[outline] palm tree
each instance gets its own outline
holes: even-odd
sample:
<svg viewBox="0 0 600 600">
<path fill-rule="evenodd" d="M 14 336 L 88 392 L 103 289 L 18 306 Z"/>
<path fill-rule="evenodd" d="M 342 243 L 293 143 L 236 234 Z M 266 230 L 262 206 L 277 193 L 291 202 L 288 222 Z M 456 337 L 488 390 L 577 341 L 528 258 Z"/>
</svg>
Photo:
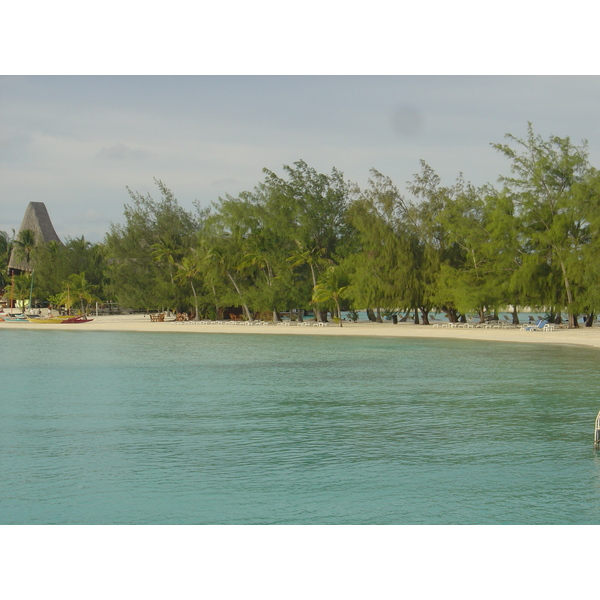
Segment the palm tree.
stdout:
<svg viewBox="0 0 600 600">
<path fill-rule="evenodd" d="M 57 293 L 59 294 L 49 295 L 47 298 L 49 305 L 50 309 L 55 309 L 58 311 L 60 306 L 62 305 L 63 295 L 63 293 Z"/>
<path fill-rule="evenodd" d="M 91 249 L 92 243 L 86 240 L 84 236 L 77 238 L 69 238 L 66 245 L 69 249 L 74 251 L 76 255 L 83 255 Z"/>
<path fill-rule="evenodd" d="M 71 313 L 71 308 L 74 303 L 74 298 L 71 292 L 69 283 L 65 283 L 66 287 L 61 293 L 54 296 L 54 301 L 53 305 L 55 305 L 57 309 L 61 306 L 64 306 L 69 316 Z"/>
<path fill-rule="evenodd" d="M 336 307 L 337 317 L 339 321 L 340 327 L 342 327 L 340 300 L 344 293 L 348 287 L 344 274 L 340 271 L 339 267 L 332 266 L 325 271 L 319 283 L 313 289 L 313 302 L 318 303 L 325 303 L 333 301 Z"/>
<path fill-rule="evenodd" d="M 196 276 L 200 273 L 201 269 L 200 258 L 195 250 L 192 250 L 192 254 L 184 257 L 181 262 L 177 264 L 178 271 L 175 276 L 180 282 L 189 281 L 194 296 L 195 308 L 195 321 L 199 320 L 199 309 L 197 293 L 193 281 Z"/>
<path fill-rule="evenodd" d="M 30 294 L 31 276 L 29 273 L 24 273 L 20 275 L 13 275 L 12 279 L 12 283 L 5 288 L 4 298 L 17 299 L 17 307 L 20 300 L 20 304 L 23 314 L 25 311 L 25 303 Z"/>
<path fill-rule="evenodd" d="M 326 249 L 317 247 L 310 249 L 297 240 L 295 240 L 298 247 L 298 250 L 287 259 L 291 264 L 292 268 L 306 264 L 309 266 L 313 285 L 313 290 L 317 285 L 317 274 L 319 271 L 319 266 L 323 266 L 327 264 L 331 264 L 332 261 L 324 258 Z M 321 315 L 317 305 L 315 305 L 315 317 L 317 321 L 321 321 Z"/>
<path fill-rule="evenodd" d="M 221 266 L 221 257 L 217 250 L 204 240 L 200 240 L 198 251 L 201 258 L 202 272 L 205 285 L 211 289 L 215 310 L 215 317 L 218 318 L 220 301 L 219 295 L 217 290 L 217 286 L 221 285 L 224 277 Z"/>
<path fill-rule="evenodd" d="M 230 266 L 227 252 L 214 246 L 205 249 L 204 260 L 204 266 L 214 275 L 222 275 L 224 279 L 226 276 L 232 284 L 239 298 L 247 320 L 252 322 L 253 318 L 243 294 L 233 273 L 235 269 Z"/>
<path fill-rule="evenodd" d="M 72 303 L 72 297 L 79 299 L 81 307 L 81 314 L 84 315 L 86 313 L 85 308 L 85 303 L 88 304 L 97 299 L 95 295 L 96 286 L 90 284 L 87 280 L 84 272 L 70 275 L 68 279 L 65 283 L 67 289 L 63 292 L 62 299 L 62 304 L 68 305 L 66 310 L 69 310 Z"/>
<path fill-rule="evenodd" d="M 257 250 L 248 253 L 244 256 L 243 260 L 238 267 L 239 270 L 252 266 L 256 266 L 264 273 L 267 286 L 268 289 L 272 289 L 275 278 L 276 280 L 270 261 L 265 252 Z M 272 311 L 273 315 L 273 321 L 276 322 L 282 321 L 277 311 L 274 307 Z"/>
<path fill-rule="evenodd" d="M 176 258 L 180 251 L 170 236 L 166 236 L 158 242 L 151 245 L 152 251 L 152 256 L 155 261 L 159 263 L 166 263 L 168 266 L 171 284 L 174 285 L 174 275 L 173 268 L 176 263 Z"/>
<path fill-rule="evenodd" d="M 30 270 L 30 263 L 31 255 L 36 245 L 36 237 L 34 232 L 30 229 L 25 229 L 20 231 L 17 237 L 14 241 L 14 246 L 18 257 L 24 261 L 25 270 Z"/>
</svg>

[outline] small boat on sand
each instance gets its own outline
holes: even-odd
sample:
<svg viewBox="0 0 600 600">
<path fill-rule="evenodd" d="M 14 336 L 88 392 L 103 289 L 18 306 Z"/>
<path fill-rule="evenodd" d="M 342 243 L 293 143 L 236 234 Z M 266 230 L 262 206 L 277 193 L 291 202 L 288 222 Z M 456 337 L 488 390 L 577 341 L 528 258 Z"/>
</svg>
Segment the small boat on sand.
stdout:
<svg viewBox="0 0 600 600">
<path fill-rule="evenodd" d="M 28 320 L 24 315 L 16 314 L 14 315 L 4 315 L 3 314 L 2 319 L 7 322 L 27 322 Z"/>
<path fill-rule="evenodd" d="M 29 318 L 28 320 L 33 323 L 41 323 L 52 324 L 61 323 L 70 318 L 72 318 L 68 316 L 54 316 L 50 317 Z"/>
<path fill-rule="evenodd" d="M 55 317 L 37 318 L 29 318 L 29 322 L 41 324 L 64 324 L 81 323 L 85 323 L 93 321 L 93 319 L 89 319 L 84 316 L 53 316 Z"/>
<path fill-rule="evenodd" d="M 62 324 L 72 324 L 87 323 L 93 321 L 93 319 L 90 319 L 84 316 L 78 316 L 76 317 L 71 317 L 67 319 L 62 321 Z"/>
</svg>

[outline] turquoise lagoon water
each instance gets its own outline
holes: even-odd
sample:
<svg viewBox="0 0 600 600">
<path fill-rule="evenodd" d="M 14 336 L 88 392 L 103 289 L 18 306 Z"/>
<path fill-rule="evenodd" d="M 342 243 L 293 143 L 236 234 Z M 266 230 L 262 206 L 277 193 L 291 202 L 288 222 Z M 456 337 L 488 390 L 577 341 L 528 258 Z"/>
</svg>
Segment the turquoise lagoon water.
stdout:
<svg viewBox="0 0 600 600">
<path fill-rule="evenodd" d="M 593 420 L 600 407 L 598 351 L 569 347 L 392 338 L 337 337 L 4 330 L 0 403 L 0 524 L 600 524 L 600 454 L 593 449 Z"/>
</svg>

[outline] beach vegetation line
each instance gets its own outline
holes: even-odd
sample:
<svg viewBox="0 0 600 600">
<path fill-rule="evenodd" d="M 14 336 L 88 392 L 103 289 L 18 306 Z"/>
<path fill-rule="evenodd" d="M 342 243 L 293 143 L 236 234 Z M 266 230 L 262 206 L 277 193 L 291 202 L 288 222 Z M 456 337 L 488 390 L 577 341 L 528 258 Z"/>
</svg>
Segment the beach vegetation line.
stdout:
<svg viewBox="0 0 600 600">
<path fill-rule="evenodd" d="M 184 209 L 164 182 L 155 179 L 160 199 L 129 190 L 122 223 L 112 224 L 102 243 L 91 244 L 84 237 L 36 244 L 28 232 L 0 233 L 0 258 L 6 267 L 13 249 L 35 273 L 35 297 L 38 302 L 62 296 L 70 285 L 83 310 L 98 298 L 142 311 L 172 311 L 196 319 L 216 319 L 228 314 L 248 320 L 267 314 L 276 322 L 284 312 L 301 321 L 309 311 L 317 322 L 335 317 L 340 324 L 342 310 L 368 309 L 369 318 L 379 322 L 385 314 L 429 325 L 431 312 L 443 312 L 451 322 L 464 321 L 473 312 L 482 321 L 507 306 L 513 306 L 513 323 L 518 323 L 518 307 L 544 307 L 551 322 L 566 320 L 570 327 L 578 327 L 578 316 L 585 314 L 590 326 L 600 308 L 600 172 L 590 164 L 586 142 L 576 145 L 567 137 L 540 137 L 529 123 L 524 138 L 507 135 L 505 142 L 491 145 L 507 159 L 510 173 L 499 177 L 498 184 L 475 187 L 460 174 L 454 183 L 447 186 L 424 160 L 403 193 L 389 177 L 372 168 L 367 186 L 361 189 L 335 168 L 325 175 L 301 160 L 283 167 L 283 175 L 264 168 L 262 180 L 250 191 L 219 197 L 209 208 L 195 204 L 192 211 Z M 21 298 L 29 280 L 11 282 L 4 268 L 2 286 Z"/>
</svg>

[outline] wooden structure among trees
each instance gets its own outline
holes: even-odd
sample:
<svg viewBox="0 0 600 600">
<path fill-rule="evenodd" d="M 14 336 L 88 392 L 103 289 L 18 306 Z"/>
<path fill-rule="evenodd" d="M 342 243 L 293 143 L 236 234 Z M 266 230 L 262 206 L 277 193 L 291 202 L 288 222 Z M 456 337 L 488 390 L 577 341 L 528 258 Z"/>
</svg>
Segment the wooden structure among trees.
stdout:
<svg viewBox="0 0 600 600">
<path fill-rule="evenodd" d="M 34 246 L 41 243 L 46 243 L 53 241 L 63 245 L 55 230 L 44 202 L 30 202 L 26 209 L 22 223 L 20 228 L 18 237 L 22 238 L 22 232 L 31 231 L 34 238 L 32 241 Z M 12 250 L 8 265 L 9 272 L 31 272 L 31 267 L 23 252 L 19 253 L 19 249 L 16 245 Z"/>
</svg>

